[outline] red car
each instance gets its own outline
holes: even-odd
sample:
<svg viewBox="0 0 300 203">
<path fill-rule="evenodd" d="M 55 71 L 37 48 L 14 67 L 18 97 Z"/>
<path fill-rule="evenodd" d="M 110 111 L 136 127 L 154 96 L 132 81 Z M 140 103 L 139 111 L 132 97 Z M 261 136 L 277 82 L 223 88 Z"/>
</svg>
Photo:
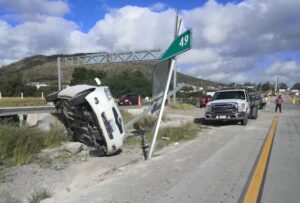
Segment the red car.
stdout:
<svg viewBox="0 0 300 203">
<path fill-rule="evenodd" d="M 138 105 L 138 101 L 139 97 L 140 96 L 142 100 L 142 97 L 139 95 L 134 93 L 130 93 L 130 94 L 123 95 L 119 100 L 118 104 L 121 105 Z"/>
<path fill-rule="evenodd" d="M 205 107 L 208 102 L 212 100 L 212 96 L 211 95 L 207 95 L 207 96 L 202 97 L 200 103 L 200 108 L 203 107 Z"/>
</svg>

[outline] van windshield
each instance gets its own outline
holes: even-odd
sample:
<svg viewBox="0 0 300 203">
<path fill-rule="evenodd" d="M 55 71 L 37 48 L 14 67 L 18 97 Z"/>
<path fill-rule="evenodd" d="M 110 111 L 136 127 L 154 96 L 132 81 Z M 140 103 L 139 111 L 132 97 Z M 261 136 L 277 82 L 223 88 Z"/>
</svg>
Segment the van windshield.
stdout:
<svg viewBox="0 0 300 203">
<path fill-rule="evenodd" d="M 227 91 L 223 92 L 216 92 L 214 95 L 212 100 L 216 100 L 229 99 L 236 99 L 245 100 L 245 95 L 243 91 Z"/>
</svg>

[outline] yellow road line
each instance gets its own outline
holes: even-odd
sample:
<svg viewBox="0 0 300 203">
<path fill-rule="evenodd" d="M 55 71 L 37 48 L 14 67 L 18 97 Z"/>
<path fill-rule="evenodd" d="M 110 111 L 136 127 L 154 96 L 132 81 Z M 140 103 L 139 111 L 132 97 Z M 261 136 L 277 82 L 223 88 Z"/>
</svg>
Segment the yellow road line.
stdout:
<svg viewBox="0 0 300 203">
<path fill-rule="evenodd" d="M 279 117 L 277 114 L 273 119 L 271 128 L 268 134 L 264 145 L 261 153 L 251 180 L 244 198 L 243 203 L 253 203 L 257 202 L 262 183 L 267 166 L 267 164 L 270 154 L 273 141 Z"/>
</svg>

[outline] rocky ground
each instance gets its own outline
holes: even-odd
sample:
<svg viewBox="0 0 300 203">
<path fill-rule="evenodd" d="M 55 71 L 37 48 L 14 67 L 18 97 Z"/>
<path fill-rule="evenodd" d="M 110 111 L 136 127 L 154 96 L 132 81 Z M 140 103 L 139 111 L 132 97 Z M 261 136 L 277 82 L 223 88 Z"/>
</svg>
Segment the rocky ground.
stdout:
<svg viewBox="0 0 300 203">
<path fill-rule="evenodd" d="M 91 149 L 79 143 L 65 143 L 60 147 L 43 150 L 36 158 L 33 164 L 22 166 L 18 166 L 7 168 L 0 166 L 4 172 L 3 176 L 0 180 L 0 202 L 28 202 L 28 198 L 37 191 L 44 189 L 50 193 L 52 197 L 59 192 L 60 196 L 67 198 L 69 193 L 87 187 L 94 182 L 100 182 L 107 178 L 110 178 L 116 172 L 126 170 L 127 166 L 144 161 L 142 151 L 139 145 L 132 146 L 130 145 L 125 145 L 121 153 L 111 156 L 98 157 L 90 155 Z M 203 113 L 203 109 L 198 110 L 186 111 L 177 111 L 167 110 L 168 119 L 161 125 L 166 126 L 178 126 L 178 125 L 188 121 L 192 121 Z"/>
</svg>

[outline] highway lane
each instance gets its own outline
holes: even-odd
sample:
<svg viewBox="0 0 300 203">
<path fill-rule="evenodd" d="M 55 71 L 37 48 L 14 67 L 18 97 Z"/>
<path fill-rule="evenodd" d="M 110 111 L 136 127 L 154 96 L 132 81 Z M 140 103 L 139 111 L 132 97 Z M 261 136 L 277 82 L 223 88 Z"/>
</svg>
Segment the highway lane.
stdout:
<svg viewBox="0 0 300 203">
<path fill-rule="evenodd" d="M 270 158 L 265 181 L 262 194 L 261 202 L 283 203 L 282 202 L 296 203 L 300 202 L 300 106 L 298 105 L 284 104 L 283 112 L 280 115 L 276 133 Z"/>
<path fill-rule="evenodd" d="M 121 169 L 116 169 L 113 173 L 101 178 L 100 182 L 94 182 L 85 187 L 78 189 L 68 186 L 69 190 L 67 196 L 63 195 L 58 192 L 49 202 L 90 202 L 176 202 L 237 202 L 241 200 L 241 196 L 245 190 L 250 175 L 256 161 L 272 122 L 274 115 L 274 107 L 273 105 L 260 113 L 258 120 L 249 120 L 248 126 L 233 125 L 210 126 L 211 129 L 200 132 L 198 138 L 192 141 L 167 148 L 161 151 L 151 160 L 146 162 L 142 161 L 136 164 L 126 166 Z M 94 174 L 96 179 L 98 174 Z"/>
</svg>

